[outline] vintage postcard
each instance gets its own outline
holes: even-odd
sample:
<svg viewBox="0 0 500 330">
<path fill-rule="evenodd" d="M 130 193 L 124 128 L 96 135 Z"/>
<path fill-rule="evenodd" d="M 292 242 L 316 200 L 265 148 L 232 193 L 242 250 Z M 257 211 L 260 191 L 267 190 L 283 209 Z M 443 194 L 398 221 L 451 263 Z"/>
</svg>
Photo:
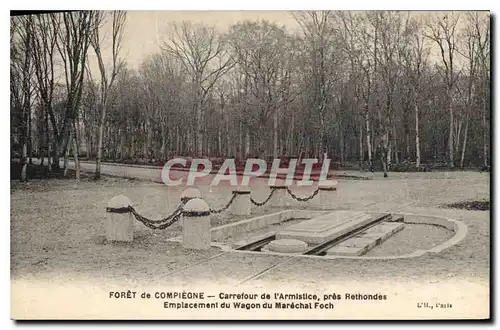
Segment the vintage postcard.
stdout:
<svg viewBox="0 0 500 330">
<path fill-rule="evenodd" d="M 59 12 L 15 12 L 10 16 L 10 198 L 10 244 L 11 318 L 15 320 L 194 320 L 383 320 L 490 319 L 491 226 L 490 211 L 491 120 L 490 11 L 90 11 Z"/>
</svg>

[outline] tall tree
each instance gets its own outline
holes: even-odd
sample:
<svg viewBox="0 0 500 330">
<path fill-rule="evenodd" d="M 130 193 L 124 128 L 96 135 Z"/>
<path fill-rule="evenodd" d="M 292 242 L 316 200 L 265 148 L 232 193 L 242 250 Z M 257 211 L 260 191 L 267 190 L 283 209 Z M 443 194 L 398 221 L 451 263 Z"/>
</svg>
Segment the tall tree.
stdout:
<svg viewBox="0 0 500 330">
<path fill-rule="evenodd" d="M 215 30 L 215 27 L 210 27 L 200 24 L 195 24 L 188 22 L 183 22 L 180 24 L 173 24 L 171 27 L 171 36 L 163 45 L 163 50 L 173 55 L 179 59 L 190 76 L 193 90 L 193 102 L 192 106 L 195 117 L 196 125 L 196 156 L 200 157 L 203 153 L 203 138 L 204 126 L 203 109 L 209 93 L 212 89 L 219 78 L 231 68 L 232 64 L 231 58 L 228 56 L 224 38 Z"/>
<path fill-rule="evenodd" d="M 420 167 L 421 158 L 420 143 L 420 130 L 419 121 L 420 103 L 422 79 L 428 64 L 429 49 L 426 45 L 422 29 L 422 25 L 419 21 L 410 18 L 410 14 L 408 14 L 406 24 L 405 38 L 406 42 L 401 49 L 401 53 L 406 73 L 408 85 L 408 90 L 411 96 L 410 100 L 412 100 L 414 109 L 415 121 L 415 146 L 416 168 Z M 409 149 L 409 129 L 406 129 L 406 133 L 408 137 L 407 148 Z M 407 120 L 404 125 L 408 125 Z M 406 152 L 409 154 L 409 150 Z"/>
<path fill-rule="evenodd" d="M 95 13 L 91 11 L 80 11 L 76 12 L 66 12 L 61 15 L 61 20 L 52 20 L 58 35 L 56 46 L 62 61 L 65 81 L 66 97 L 64 112 L 61 126 L 58 130 L 57 143 L 53 165 L 56 169 L 60 167 L 59 160 L 60 155 L 65 155 L 65 167 L 66 169 L 68 151 L 71 144 L 72 132 L 76 124 L 81 98 L 85 73 L 87 54 L 90 42 L 91 33 L 94 22 L 94 17 Z M 54 113 L 52 110 L 49 114 L 53 123 L 56 123 Z M 75 165 L 78 173 L 79 165 L 78 159 L 76 156 L 75 161 Z"/>
<path fill-rule="evenodd" d="M 97 150 L 96 161 L 95 179 L 100 179 L 104 129 L 104 125 L 108 104 L 108 98 L 109 90 L 113 85 L 118 74 L 123 64 L 123 60 L 120 57 L 120 53 L 123 35 L 126 19 L 126 12 L 122 11 L 113 11 L 112 13 L 102 12 L 95 12 L 93 18 L 92 29 L 90 35 L 90 44 L 91 44 L 96 56 L 100 74 L 100 101 L 99 108 L 100 112 L 98 126 Z M 102 45 L 105 40 L 101 31 L 103 27 L 107 22 L 108 16 L 111 16 L 111 68 L 107 69 L 102 53 Z"/>
<path fill-rule="evenodd" d="M 436 43 L 439 47 L 442 62 L 444 66 L 444 75 L 446 86 L 446 90 L 449 119 L 448 146 L 448 159 L 449 165 L 452 169 L 454 166 L 454 120 L 453 97 L 452 97 L 457 77 L 456 70 L 456 60 L 458 37 L 458 33 L 457 28 L 460 17 L 460 15 L 456 13 L 445 13 L 443 14 L 435 14 L 432 20 L 427 24 L 430 32 L 427 36 Z"/>
<path fill-rule="evenodd" d="M 316 155 L 322 160 L 325 152 L 329 149 L 325 146 L 325 137 L 326 131 L 325 116 L 328 109 L 328 105 L 331 104 L 334 84 L 338 80 L 341 75 L 338 71 L 339 64 L 342 60 L 341 53 L 334 50 L 338 48 L 337 41 L 337 36 L 332 25 L 334 13 L 330 11 L 312 11 L 298 13 L 294 15 L 301 28 L 310 57 L 310 81 L 312 82 L 311 101 L 319 120 L 319 134 L 318 145 Z"/>
<path fill-rule="evenodd" d="M 29 52 L 32 42 L 33 36 L 32 31 L 33 19 L 30 15 L 16 17 L 11 19 L 11 43 L 10 54 L 11 52 L 10 74 L 11 112 L 14 112 L 13 124 L 19 132 L 18 136 L 18 140 L 21 147 L 21 181 L 27 181 L 27 172 L 28 144 L 30 144 L 30 136 L 31 107 L 33 103 L 33 97 L 34 87 L 31 78 L 33 71 L 33 62 Z"/>
<path fill-rule="evenodd" d="M 52 23 L 57 21 L 57 14 L 51 13 L 52 14 L 34 15 L 31 33 L 33 37 L 30 49 L 33 62 L 36 80 L 36 84 L 44 120 L 45 132 L 46 130 L 45 139 L 41 138 L 41 140 L 45 140 L 45 144 L 47 148 L 48 166 L 50 172 L 51 164 L 51 143 L 50 138 L 49 115 L 52 111 L 54 87 L 56 82 L 55 77 L 55 57 L 57 37 L 59 26 Z M 56 123 L 52 122 L 52 127 L 57 138 L 58 127 Z M 40 157 L 44 157 L 43 152 Z"/>
<path fill-rule="evenodd" d="M 489 97 L 490 93 L 490 17 L 489 13 L 484 13 L 475 12 L 469 14 L 469 24 L 473 25 L 474 36 L 477 43 L 478 71 L 480 72 L 479 76 L 482 82 L 482 119 L 483 141 L 483 166 L 488 168 L 489 132 L 487 121 L 490 111 Z"/>
</svg>

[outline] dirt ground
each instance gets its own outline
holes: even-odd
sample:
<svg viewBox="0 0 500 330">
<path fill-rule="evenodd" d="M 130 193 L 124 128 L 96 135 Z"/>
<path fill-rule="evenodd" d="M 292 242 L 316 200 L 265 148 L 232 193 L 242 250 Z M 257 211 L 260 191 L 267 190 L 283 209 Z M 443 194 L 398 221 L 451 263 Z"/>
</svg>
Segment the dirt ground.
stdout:
<svg viewBox="0 0 500 330">
<path fill-rule="evenodd" d="M 180 235 L 180 226 L 176 224 L 163 231 L 152 231 L 136 221 L 136 238 L 133 243 L 107 243 L 104 238 L 104 225 L 106 203 L 113 197 L 122 194 L 130 198 L 134 206 L 142 215 L 156 219 L 169 215 L 178 205 L 182 187 L 170 187 L 152 182 L 109 177 L 99 182 L 85 180 L 77 184 L 72 180 L 35 181 L 27 183 L 11 182 L 11 279 L 45 281 L 67 284 L 82 278 L 90 281 L 136 283 L 159 285 L 163 283 L 188 286 L 199 282 L 234 286 L 259 287 L 278 282 L 299 283 L 302 288 L 320 290 L 327 283 L 340 283 L 344 280 L 353 281 L 390 281 L 403 283 L 417 279 L 423 283 L 456 280 L 478 283 L 487 287 L 489 283 L 490 257 L 490 211 L 470 211 L 446 208 L 442 205 L 468 200 L 489 199 L 490 185 L 490 173 L 464 172 L 433 172 L 429 173 L 392 173 L 388 180 L 369 172 L 370 180 L 340 180 L 336 198 L 332 203 L 332 208 L 374 211 L 395 211 L 448 217 L 463 221 L 468 227 L 467 237 L 458 244 L 438 254 L 408 259 L 386 260 L 354 260 L 344 259 L 330 260 L 295 258 L 226 252 L 213 248 L 207 251 L 194 251 L 183 249 L 179 243 L 167 242 L 167 238 Z M 221 208 L 230 198 L 231 190 L 226 188 L 212 189 L 204 185 L 200 189 L 209 206 Z M 212 218 L 212 226 L 240 220 L 223 214 Z M 269 190 L 263 185 L 252 190 L 252 196 L 258 200 L 264 200 Z M 277 210 L 264 207 L 255 211 L 255 215 Z"/>
<path fill-rule="evenodd" d="M 130 276 L 130 266 L 121 268 L 131 261 L 146 272 L 156 273 L 147 256 L 156 255 L 154 263 L 160 258 L 167 258 L 166 264 L 173 269 L 178 265 L 171 257 L 178 254 L 182 266 L 191 258 L 204 257 L 218 251 L 203 253 L 184 251 L 176 244 L 166 242 L 166 238 L 180 235 L 180 226 L 176 224 L 164 231 L 153 231 L 136 222 L 137 239 L 133 243 L 115 246 L 104 241 L 104 222 L 106 202 L 114 196 L 123 194 L 130 198 L 138 211 L 149 218 L 158 219 L 171 213 L 178 204 L 182 188 L 119 178 L 108 177 L 102 182 L 83 181 L 78 184 L 71 180 L 36 181 L 25 184 L 12 181 L 11 190 L 11 256 L 13 277 L 32 275 L 41 277 L 45 272 L 72 271 L 84 272 L 93 277 L 95 270 L 101 276 Z M 397 271 L 403 275 L 410 275 L 413 268 L 433 274 L 442 267 L 438 260 L 455 259 L 446 272 L 453 276 L 475 273 L 487 278 L 489 267 L 489 211 L 468 211 L 444 208 L 444 204 L 471 199 L 489 198 L 489 174 L 455 172 L 451 173 L 414 173 L 387 180 L 347 181 L 340 182 L 336 200 L 332 202 L 332 207 L 342 209 L 363 209 L 377 211 L 397 211 L 414 212 L 419 211 L 434 215 L 443 215 L 465 221 L 469 228 L 469 233 L 464 242 L 435 258 L 438 264 L 425 262 L 425 267 L 407 267 Z M 199 187 L 207 202 L 214 208 L 221 208 L 230 199 L 230 189 L 222 188 L 218 190 Z M 243 219 L 243 217 L 229 217 L 226 212 L 212 218 L 212 227 Z M 263 200 L 268 192 L 267 187 L 260 187 L 253 192 L 254 198 Z M 266 207 L 254 208 L 254 214 L 258 215 L 273 211 Z M 359 273 L 363 273 L 363 267 L 356 267 Z M 380 264 L 378 260 L 367 264 Z M 109 265 L 104 271 L 101 265 Z M 296 202 L 296 206 L 302 206 L 301 202 Z M 374 275 L 374 269 L 369 272 Z"/>
</svg>

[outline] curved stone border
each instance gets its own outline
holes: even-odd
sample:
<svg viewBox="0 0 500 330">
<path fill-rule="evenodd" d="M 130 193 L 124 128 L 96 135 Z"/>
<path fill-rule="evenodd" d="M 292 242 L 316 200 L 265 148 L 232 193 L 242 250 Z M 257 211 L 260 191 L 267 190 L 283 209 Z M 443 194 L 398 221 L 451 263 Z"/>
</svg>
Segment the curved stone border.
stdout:
<svg viewBox="0 0 500 330">
<path fill-rule="evenodd" d="M 378 256 L 374 257 L 362 256 L 315 256 L 294 254 L 282 253 L 267 251 L 263 252 L 253 251 L 235 250 L 231 247 L 220 243 L 216 246 L 225 251 L 229 251 L 239 253 L 248 253 L 260 255 L 264 254 L 268 255 L 285 256 L 289 256 L 307 258 L 336 259 L 349 259 L 372 260 L 383 260 L 400 259 L 420 257 L 428 253 L 439 253 L 452 246 L 456 245 L 464 239 L 468 231 L 467 225 L 463 222 L 452 218 L 429 215 L 425 215 L 419 214 L 398 212 L 393 214 L 396 216 L 399 215 L 417 217 L 417 219 L 409 219 L 409 221 L 404 220 L 404 223 L 415 224 L 423 224 L 439 226 L 454 232 L 453 237 L 428 250 L 417 250 L 409 254 L 394 256 Z M 368 213 L 377 213 L 375 212 L 365 212 Z"/>
<path fill-rule="evenodd" d="M 259 255 L 264 255 L 289 256 L 307 258 L 336 259 L 388 260 L 419 257 L 428 253 L 439 253 L 446 249 L 459 243 L 464 239 L 468 231 L 467 225 L 463 222 L 455 219 L 439 216 L 400 212 L 392 213 L 396 217 L 399 215 L 413 217 L 410 219 L 405 219 L 404 223 L 415 224 L 423 224 L 439 226 L 454 232 L 453 237 L 428 250 L 417 250 L 409 254 L 394 256 L 376 256 L 372 257 L 364 256 L 320 256 L 282 253 L 267 251 L 263 252 L 254 251 L 236 250 L 232 247 L 220 242 L 223 237 L 227 235 L 231 236 L 236 232 L 261 228 L 271 224 L 278 223 L 293 218 L 311 218 L 317 215 L 327 213 L 335 210 L 322 211 L 316 210 L 301 210 L 293 209 L 256 217 L 217 227 L 212 229 L 212 239 L 211 246 L 216 247 L 224 251 L 239 253 L 247 253 Z M 179 242 L 181 237 L 175 237 L 166 240 L 168 241 Z M 380 212 L 357 210 L 366 213 L 379 214 Z M 421 220 L 422 216 L 425 220 Z"/>
</svg>

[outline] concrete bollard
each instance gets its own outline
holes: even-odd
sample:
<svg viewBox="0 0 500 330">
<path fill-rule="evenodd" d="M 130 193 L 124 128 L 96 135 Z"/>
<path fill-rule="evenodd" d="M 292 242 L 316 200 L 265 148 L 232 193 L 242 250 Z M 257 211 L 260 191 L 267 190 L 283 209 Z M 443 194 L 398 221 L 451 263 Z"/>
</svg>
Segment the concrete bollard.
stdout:
<svg viewBox="0 0 500 330">
<path fill-rule="evenodd" d="M 133 214 L 129 211 L 128 207 L 132 205 L 130 200 L 126 196 L 120 195 L 114 197 L 109 201 L 107 206 L 106 227 L 106 237 L 107 241 L 118 241 L 129 242 L 133 241 L 133 233 L 134 229 L 133 226 L 134 218 Z"/>
<path fill-rule="evenodd" d="M 271 198 L 271 206 L 278 207 L 285 207 L 287 203 L 286 202 L 287 192 L 286 187 L 283 183 L 283 185 L 279 185 L 271 186 L 270 188 L 275 190 L 272 197 Z"/>
<path fill-rule="evenodd" d="M 194 188 L 190 187 L 190 188 L 185 189 L 182 193 L 180 197 L 182 203 L 185 203 L 191 199 L 196 198 L 202 198 L 200 191 L 196 188 Z"/>
<path fill-rule="evenodd" d="M 182 192 L 180 197 L 181 203 L 186 203 L 190 200 L 196 198 L 202 198 L 201 193 L 197 188 L 189 187 Z M 180 226 L 183 226 L 183 221 L 182 216 L 181 219 L 179 221 Z"/>
<path fill-rule="evenodd" d="M 211 240 L 210 223 L 210 208 L 204 200 L 200 198 L 190 199 L 185 205 L 182 214 L 182 220 L 183 224 L 182 229 L 183 246 L 184 248 L 200 250 L 209 249 Z"/>
<path fill-rule="evenodd" d="M 250 189 L 246 186 L 238 186 L 233 192 L 235 195 L 234 199 L 230 207 L 230 213 L 234 215 L 251 215 L 251 193 Z"/>
<path fill-rule="evenodd" d="M 335 200 L 337 193 L 337 189 L 338 181 L 332 181 L 334 182 L 330 182 L 327 184 L 321 184 L 321 182 L 318 186 L 319 190 L 318 194 L 319 208 L 324 209 L 331 209 L 333 203 L 331 203 Z"/>
</svg>

